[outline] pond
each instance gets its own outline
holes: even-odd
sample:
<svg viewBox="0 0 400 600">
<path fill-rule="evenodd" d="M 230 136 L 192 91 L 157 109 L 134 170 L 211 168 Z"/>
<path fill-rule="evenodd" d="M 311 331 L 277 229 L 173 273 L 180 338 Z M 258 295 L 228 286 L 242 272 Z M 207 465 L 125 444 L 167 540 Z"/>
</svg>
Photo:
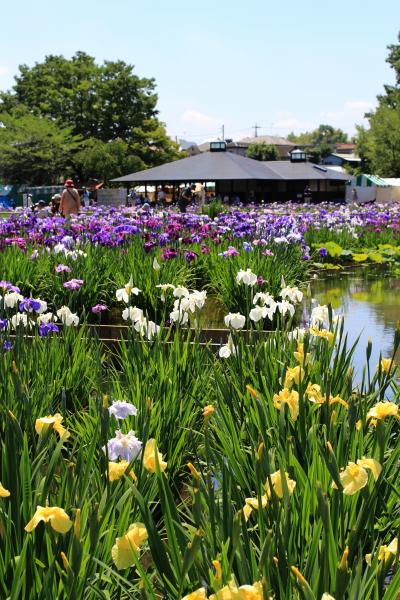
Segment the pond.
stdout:
<svg viewBox="0 0 400 600">
<path fill-rule="evenodd" d="M 390 357 L 393 352 L 395 330 L 400 320 L 400 279 L 393 276 L 390 272 L 374 269 L 361 268 L 332 274 L 325 274 L 311 281 L 311 296 L 316 299 L 319 304 L 331 304 L 335 313 L 345 316 L 345 331 L 348 335 L 349 343 L 354 343 L 359 335 L 360 341 L 356 348 L 354 355 L 355 376 L 356 380 L 360 380 L 362 368 L 366 361 L 366 349 L 369 338 L 372 342 L 372 350 L 370 364 L 373 370 L 378 362 L 380 353 L 385 357 Z M 306 300 L 303 307 L 303 319 L 308 318 L 311 300 Z M 395 360 L 400 365 L 400 355 L 398 351 Z"/>
</svg>

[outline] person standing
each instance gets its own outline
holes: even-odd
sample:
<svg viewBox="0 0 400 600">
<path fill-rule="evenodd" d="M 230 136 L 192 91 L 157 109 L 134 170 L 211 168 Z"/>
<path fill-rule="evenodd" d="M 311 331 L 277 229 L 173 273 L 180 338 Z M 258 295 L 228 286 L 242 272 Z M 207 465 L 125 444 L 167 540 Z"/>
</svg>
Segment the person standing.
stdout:
<svg viewBox="0 0 400 600">
<path fill-rule="evenodd" d="M 64 184 L 64 189 L 62 193 L 60 205 L 60 211 L 63 216 L 68 219 L 70 218 L 71 214 L 78 214 L 81 206 L 79 192 L 75 187 L 74 183 L 72 179 L 67 179 Z"/>
<path fill-rule="evenodd" d="M 186 209 L 188 204 L 191 202 L 193 195 L 193 191 L 195 188 L 194 184 L 193 186 L 188 186 L 184 188 L 184 189 L 180 195 L 178 202 L 178 205 L 181 213 L 186 213 Z"/>
<path fill-rule="evenodd" d="M 159 205 L 164 206 L 165 204 L 165 193 L 162 187 L 158 190 L 157 198 Z"/>
</svg>

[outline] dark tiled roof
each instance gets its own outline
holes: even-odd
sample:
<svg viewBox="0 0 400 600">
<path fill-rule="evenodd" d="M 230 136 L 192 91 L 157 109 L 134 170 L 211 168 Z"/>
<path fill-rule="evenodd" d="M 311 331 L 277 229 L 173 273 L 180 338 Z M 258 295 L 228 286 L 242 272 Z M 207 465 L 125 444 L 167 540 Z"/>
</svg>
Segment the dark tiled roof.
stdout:
<svg viewBox="0 0 400 600">
<path fill-rule="evenodd" d="M 171 182 L 215 181 L 230 180 L 293 180 L 326 179 L 347 180 L 348 176 L 330 170 L 326 168 L 306 163 L 295 164 L 288 161 L 273 161 L 263 162 L 241 156 L 230 151 L 226 152 L 207 152 L 120 177 L 112 180 L 114 182 L 134 182 L 138 183 Z"/>
</svg>

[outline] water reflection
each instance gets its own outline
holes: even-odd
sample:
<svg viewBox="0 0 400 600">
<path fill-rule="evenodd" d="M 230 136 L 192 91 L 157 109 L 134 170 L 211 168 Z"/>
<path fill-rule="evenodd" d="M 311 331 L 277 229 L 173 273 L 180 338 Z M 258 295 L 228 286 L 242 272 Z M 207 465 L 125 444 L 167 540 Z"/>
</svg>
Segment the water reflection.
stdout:
<svg viewBox="0 0 400 600">
<path fill-rule="evenodd" d="M 359 375 L 366 359 L 364 354 L 369 337 L 372 341 L 371 367 L 375 366 L 379 359 L 379 354 L 388 357 L 392 355 L 395 329 L 400 317 L 400 279 L 394 277 L 384 271 L 370 271 L 364 270 L 337 273 L 313 280 L 311 284 L 312 296 L 321 304 L 331 304 L 337 314 L 345 316 L 345 329 L 352 344 L 360 335 L 360 341 L 356 349 L 354 357 L 354 363 Z M 394 359 L 400 365 L 400 356 L 399 351 Z M 309 303 L 305 304 L 305 313 L 309 312 Z"/>
</svg>

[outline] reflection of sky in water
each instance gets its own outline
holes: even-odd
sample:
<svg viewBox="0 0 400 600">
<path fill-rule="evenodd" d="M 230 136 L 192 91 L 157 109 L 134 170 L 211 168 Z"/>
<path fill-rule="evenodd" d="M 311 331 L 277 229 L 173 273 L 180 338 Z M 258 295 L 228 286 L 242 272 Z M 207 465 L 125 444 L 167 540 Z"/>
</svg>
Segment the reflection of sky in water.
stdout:
<svg viewBox="0 0 400 600">
<path fill-rule="evenodd" d="M 345 318 L 345 331 L 348 335 L 348 341 L 351 346 L 360 335 L 360 340 L 354 352 L 353 360 L 356 381 L 360 381 L 363 367 L 366 363 L 366 349 L 369 337 L 372 341 L 372 350 L 370 362 L 372 372 L 378 362 L 380 353 L 385 357 L 391 356 L 393 349 L 393 342 L 396 323 L 400 318 L 400 280 L 386 275 L 363 277 L 358 274 L 349 273 L 315 280 L 311 284 L 312 296 L 321 304 L 332 303 L 335 314 L 342 314 Z M 398 364 L 400 356 L 396 356 Z"/>
</svg>

